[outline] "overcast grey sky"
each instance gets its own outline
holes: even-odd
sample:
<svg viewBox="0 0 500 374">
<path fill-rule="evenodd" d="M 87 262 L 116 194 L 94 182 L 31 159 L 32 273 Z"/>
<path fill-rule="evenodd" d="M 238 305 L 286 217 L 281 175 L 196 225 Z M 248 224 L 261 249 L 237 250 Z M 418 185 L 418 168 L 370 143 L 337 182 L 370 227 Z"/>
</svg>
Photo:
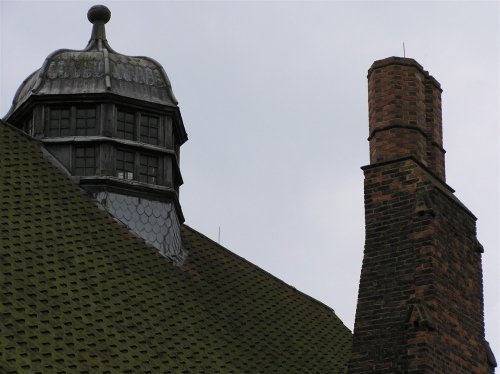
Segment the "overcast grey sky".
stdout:
<svg viewBox="0 0 500 374">
<path fill-rule="evenodd" d="M 448 183 L 478 218 L 478 238 L 486 249 L 483 258 L 487 339 L 500 359 L 499 255 L 499 2 L 204 2 L 131 2 L 103 1 L 113 13 L 106 30 L 110 46 L 122 54 L 151 56 L 163 65 L 173 86 L 190 140 L 181 148 L 181 169 L 185 183 L 181 189 L 181 201 L 187 224 L 215 240 L 221 227 L 221 244 L 290 284 L 333 308 L 348 327 L 353 327 L 364 240 L 363 175 L 359 167 L 368 163 L 367 71 L 374 60 L 403 55 L 403 41 L 406 46 L 406 56 L 417 59 L 443 86 L 443 121 Z M 32 72 L 40 67 L 48 54 L 59 48 L 84 49 L 92 30 L 85 13 L 95 2 L 0 1 L 0 117 L 5 116 L 17 87 Z"/>
</svg>

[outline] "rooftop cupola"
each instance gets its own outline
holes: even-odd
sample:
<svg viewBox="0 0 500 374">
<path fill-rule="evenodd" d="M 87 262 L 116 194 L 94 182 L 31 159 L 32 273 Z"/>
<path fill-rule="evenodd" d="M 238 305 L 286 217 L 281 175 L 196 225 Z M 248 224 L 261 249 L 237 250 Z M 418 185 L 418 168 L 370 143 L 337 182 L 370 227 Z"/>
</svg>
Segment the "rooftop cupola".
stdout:
<svg viewBox="0 0 500 374">
<path fill-rule="evenodd" d="M 21 84 L 14 97 L 12 106 L 4 119 L 31 135 L 41 140 L 47 150 L 56 160 L 58 165 L 72 175 L 74 180 L 111 213 L 166 256 L 180 262 L 185 255 L 181 247 L 179 226 L 184 220 L 179 201 L 179 188 L 183 182 L 179 167 L 180 147 L 187 139 L 182 117 L 168 77 L 161 65 L 149 57 L 126 56 L 113 50 L 107 41 L 105 28 L 111 17 L 110 9 L 102 5 L 90 7 L 87 16 L 93 26 L 90 40 L 83 50 L 60 49 L 50 54 L 39 69 L 34 72 Z"/>
<path fill-rule="evenodd" d="M 173 93 L 170 81 L 162 66 L 156 61 L 148 57 L 127 56 L 116 52 L 110 46 L 106 38 L 105 26 L 112 16 L 110 10 L 101 4 L 91 8 L 88 13 L 88 19 L 93 25 L 91 37 L 85 49 L 81 50 L 59 49 L 49 55 L 40 69 L 31 74 L 21 85 L 15 95 L 12 107 L 4 119 L 11 120 L 17 117 L 16 113 L 26 102 L 31 97 L 46 97 L 52 95 L 84 95 L 103 93 L 112 93 L 120 96 L 172 107 L 176 107 L 178 102 Z"/>
</svg>

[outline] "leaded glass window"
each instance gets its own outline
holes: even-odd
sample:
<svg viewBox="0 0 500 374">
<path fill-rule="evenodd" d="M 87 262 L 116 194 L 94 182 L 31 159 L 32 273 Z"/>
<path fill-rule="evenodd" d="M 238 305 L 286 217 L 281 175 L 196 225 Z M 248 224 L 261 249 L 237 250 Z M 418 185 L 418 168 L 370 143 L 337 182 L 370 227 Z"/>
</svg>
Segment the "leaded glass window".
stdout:
<svg viewBox="0 0 500 374">
<path fill-rule="evenodd" d="M 121 138 L 131 140 L 135 140 L 135 117 L 133 113 L 117 110 L 117 136 Z"/>
<path fill-rule="evenodd" d="M 96 135 L 96 108 L 76 108 L 76 135 L 81 136 Z"/>
<path fill-rule="evenodd" d="M 67 136 L 71 135 L 70 124 L 70 108 L 51 108 L 49 112 L 47 131 L 48 136 Z"/>
<path fill-rule="evenodd" d="M 116 167 L 117 177 L 122 179 L 133 180 L 134 178 L 134 164 L 135 152 L 130 152 L 118 149 L 116 152 Z"/>
<path fill-rule="evenodd" d="M 158 117 L 141 114 L 140 137 L 140 141 L 145 143 L 158 145 L 159 141 L 159 119 Z"/>
<path fill-rule="evenodd" d="M 139 181 L 152 184 L 157 184 L 158 174 L 158 157 L 154 156 L 141 154 L 140 157 L 140 164 Z"/>
<path fill-rule="evenodd" d="M 95 175 L 96 171 L 96 151 L 94 146 L 84 146 L 80 147 L 75 147 L 75 164 L 74 171 L 76 175 L 83 176 L 88 176 Z"/>
</svg>

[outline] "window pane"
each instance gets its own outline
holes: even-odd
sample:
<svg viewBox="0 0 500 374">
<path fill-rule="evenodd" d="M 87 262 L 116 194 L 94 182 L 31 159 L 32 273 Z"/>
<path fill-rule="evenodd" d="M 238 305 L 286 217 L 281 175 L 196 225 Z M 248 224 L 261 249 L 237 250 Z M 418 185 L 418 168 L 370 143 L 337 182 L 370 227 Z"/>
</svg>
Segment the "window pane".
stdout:
<svg viewBox="0 0 500 374">
<path fill-rule="evenodd" d="M 134 159 L 135 154 L 132 152 L 124 152 L 124 160 L 128 163 L 132 163 L 133 165 Z"/>
<path fill-rule="evenodd" d="M 146 183 L 157 184 L 158 162 L 158 157 L 148 155 L 140 154 L 140 171 L 139 180 Z"/>
<path fill-rule="evenodd" d="M 141 138 L 141 142 L 152 144 L 158 144 L 159 117 L 157 117 L 144 114 L 141 114 L 141 127 L 140 132 Z"/>
<path fill-rule="evenodd" d="M 87 146 L 85 147 L 77 147 L 75 150 L 75 174 L 77 175 L 84 176 L 95 175 L 96 171 L 96 167 L 95 146 Z"/>
<path fill-rule="evenodd" d="M 116 174 L 118 178 L 125 179 L 134 179 L 134 164 L 135 152 L 129 152 L 121 150 L 116 150 Z"/>
<path fill-rule="evenodd" d="M 93 135 L 97 133 L 96 125 L 97 121 L 96 120 L 96 108 L 76 108 L 76 135 L 84 136 Z"/>
<path fill-rule="evenodd" d="M 70 114 L 70 110 L 63 108 L 50 108 L 50 112 L 49 114 L 47 130 L 49 136 L 67 136 L 71 135 L 70 132 L 70 119 L 69 121 Z"/>
<path fill-rule="evenodd" d="M 124 139 L 133 140 L 135 139 L 135 125 L 134 114 L 118 110 L 117 113 L 117 125 L 116 130 L 117 136 Z"/>
</svg>

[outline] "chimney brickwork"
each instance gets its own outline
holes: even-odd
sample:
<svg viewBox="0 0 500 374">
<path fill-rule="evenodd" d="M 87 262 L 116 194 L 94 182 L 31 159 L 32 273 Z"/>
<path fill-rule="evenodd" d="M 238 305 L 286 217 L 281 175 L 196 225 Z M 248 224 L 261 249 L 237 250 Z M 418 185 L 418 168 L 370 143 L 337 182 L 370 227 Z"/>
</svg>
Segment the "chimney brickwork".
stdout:
<svg viewBox="0 0 500 374">
<path fill-rule="evenodd" d="M 444 183 L 444 151 L 442 147 L 440 85 L 415 60 L 394 57 L 373 63 L 369 72 L 370 165 L 363 167 L 364 174 L 366 238 L 355 323 L 352 355 L 348 373 L 493 373 L 494 358 L 484 338 L 483 297 L 481 259 L 482 247 L 476 237 L 476 218 L 453 194 L 453 190 Z"/>
<path fill-rule="evenodd" d="M 442 146 L 441 91 L 439 83 L 413 59 L 399 58 L 393 57 L 375 62 L 370 69 L 368 75 L 369 105 L 369 119 L 370 163 L 376 163 L 411 155 L 428 167 L 433 173 L 444 181 L 445 177 L 444 166 L 444 150 Z"/>
</svg>

